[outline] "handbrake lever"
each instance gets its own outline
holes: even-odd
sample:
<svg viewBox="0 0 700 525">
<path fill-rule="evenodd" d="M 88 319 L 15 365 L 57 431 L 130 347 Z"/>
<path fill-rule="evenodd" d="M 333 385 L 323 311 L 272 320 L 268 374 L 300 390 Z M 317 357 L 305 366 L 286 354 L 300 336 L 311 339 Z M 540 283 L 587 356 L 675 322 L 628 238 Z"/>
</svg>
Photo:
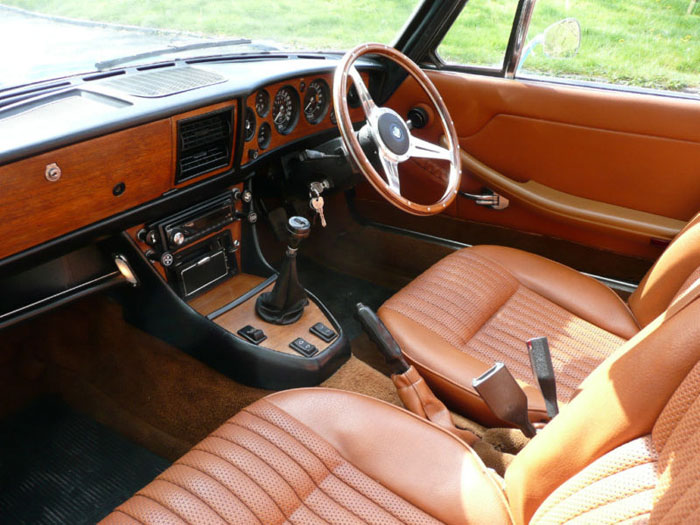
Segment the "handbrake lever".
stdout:
<svg viewBox="0 0 700 525">
<path fill-rule="evenodd" d="M 409 369 L 409 365 L 404 358 L 400 348 L 385 326 L 372 309 L 361 303 L 357 303 L 356 308 L 356 315 L 361 324 L 363 329 L 377 346 L 385 359 L 387 364 L 390 368 L 392 374 L 403 374 Z"/>
</svg>

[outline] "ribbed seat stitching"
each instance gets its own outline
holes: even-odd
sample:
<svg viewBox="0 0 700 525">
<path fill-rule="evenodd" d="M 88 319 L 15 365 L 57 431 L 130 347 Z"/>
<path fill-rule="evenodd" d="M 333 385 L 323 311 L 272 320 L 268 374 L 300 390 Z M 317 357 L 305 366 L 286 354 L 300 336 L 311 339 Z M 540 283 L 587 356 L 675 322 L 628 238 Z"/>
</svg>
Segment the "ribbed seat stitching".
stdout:
<svg viewBox="0 0 700 525">
<path fill-rule="evenodd" d="M 189 494 L 202 503 L 216 514 L 221 519 L 223 523 L 228 523 L 228 520 L 225 518 L 215 509 L 212 506 L 206 499 L 192 491 L 192 490 L 173 481 L 162 477 L 158 477 L 157 480 L 166 483 L 170 484 L 183 490 Z"/>
<path fill-rule="evenodd" d="M 306 473 L 320 491 L 329 499 L 334 502 L 340 507 L 346 510 L 353 515 L 360 521 L 365 521 L 351 509 L 341 503 L 325 491 L 320 485 L 320 483 L 316 483 L 308 470 L 285 451 L 261 434 L 257 430 L 246 427 L 237 422 L 227 421 L 226 425 L 234 425 L 247 430 L 257 435 L 278 449 L 302 470 Z M 326 469 L 326 475 L 321 483 L 328 477 L 332 476 L 358 495 L 369 501 L 376 503 L 364 494 L 348 484 L 342 479 L 337 476 L 326 464 L 323 460 L 296 438 L 287 433 L 284 433 L 292 439 L 293 439 L 309 452 L 315 456 Z M 264 419 L 246 410 L 247 413 L 276 427 L 280 428 L 272 422 Z M 406 524 L 381 506 L 376 505 L 388 514 L 393 516 L 399 523 Z"/>
<path fill-rule="evenodd" d="M 268 498 L 279 511 L 281 515 L 285 517 L 285 519 L 289 519 L 289 517 L 282 509 L 279 505 L 265 490 L 259 483 L 244 471 L 236 465 L 225 458 L 206 450 L 195 447 L 196 448 L 191 449 L 202 453 L 207 454 L 213 457 L 220 459 L 229 465 L 235 470 L 239 472 L 244 476 L 250 480 L 253 484 L 259 488 L 261 492 L 267 496 Z"/>
<path fill-rule="evenodd" d="M 291 490 L 296 496 L 299 503 L 295 511 L 302 506 L 308 509 L 310 512 L 318 517 L 321 522 L 329 523 L 320 516 L 312 509 L 306 505 L 288 481 L 279 474 L 276 469 L 270 467 L 278 476 Z M 219 439 L 231 443 L 240 448 L 246 451 L 264 463 L 269 466 L 269 464 L 261 458 L 246 448 L 225 438 L 224 438 L 213 435 L 206 439 Z M 238 470 L 247 477 L 265 493 L 267 494 L 267 491 L 253 478 L 243 470 L 236 465 L 225 458 L 221 458 Z M 270 498 L 279 509 L 281 514 L 289 520 L 293 519 L 271 498 Z M 203 449 L 195 447 L 193 450 L 198 450 L 202 452 L 207 453 L 215 457 L 221 457 Z"/>
<path fill-rule="evenodd" d="M 264 524 L 260 518 L 251 507 L 220 480 L 213 474 L 205 471 L 199 468 L 187 463 L 182 460 L 183 458 L 177 461 L 177 465 L 187 467 L 199 472 L 210 478 L 216 482 L 224 488 L 230 495 L 233 498 L 240 502 L 243 506 L 247 508 L 250 512 L 257 520 L 261 525 L 271 525 L 269 524 Z M 280 513 L 283 515 L 285 513 Z"/>
<path fill-rule="evenodd" d="M 246 409 L 246 413 L 279 429 L 305 449 L 311 454 L 318 459 L 321 464 L 326 468 L 327 472 L 354 492 L 360 496 L 371 502 L 376 506 L 395 519 L 400 523 L 407 524 L 402 519 L 376 501 L 369 495 L 363 492 L 338 475 L 334 468 L 329 467 L 327 463 L 317 454 L 303 442 L 272 421 L 265 418 L 258 414 L 251 412 Z M 386 490 L 390 492 L 392 491 L 383 485 L 376 479 L 370 478 L 375 483 L 381 486 Z M 338 454 L 344 460 L 347 464 L 347 460 Z M 421 508 L 420 511 L 426 513 Z"/>
</svg>

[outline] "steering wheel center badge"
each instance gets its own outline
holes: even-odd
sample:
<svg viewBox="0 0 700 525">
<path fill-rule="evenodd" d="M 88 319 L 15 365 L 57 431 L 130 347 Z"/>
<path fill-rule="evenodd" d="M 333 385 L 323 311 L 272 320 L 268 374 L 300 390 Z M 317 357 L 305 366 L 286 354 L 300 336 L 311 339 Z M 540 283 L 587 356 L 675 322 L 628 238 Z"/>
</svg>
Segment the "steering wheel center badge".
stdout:
<svg viewBox="0 0 700 525">
<path fill-rule="evenodd" d="M 391 132 L 393 136 L 397 139 L 402 139 L 403 135 L 403 133 L 399 126 L 395 124 L 393 124 L 391 128 Z"/>
</svg>

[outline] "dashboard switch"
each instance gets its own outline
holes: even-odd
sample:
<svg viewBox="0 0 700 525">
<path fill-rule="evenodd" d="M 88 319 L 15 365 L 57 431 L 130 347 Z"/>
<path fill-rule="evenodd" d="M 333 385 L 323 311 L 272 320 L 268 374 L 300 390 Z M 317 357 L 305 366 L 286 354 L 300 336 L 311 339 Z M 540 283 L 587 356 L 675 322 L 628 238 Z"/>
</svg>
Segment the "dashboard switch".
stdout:
<svg viewBox="0 0 700 525">
<path fill-rule="evenodd" d="M 247 325 L 236 332 L 242 337 L 253 344 L 258 345 L 267 338 L 267 337 L 263 330 L 256 328 L 251 325 Z"/>
<path fill-rule="evenodd" d="M 329 328 L 325 325 L 320 322 L 312 326 L 309 330 L 310 332 L 326 342 L 331 342 L 335 338 L 336 334 L 333 330 Z"/>
<path fill-rule="evenodd" d="M 306 357 L 311 357 L 318 352 L 317 348 L 312 344 L 303 339 L 304 338 L 299 337 L 290 343 L 290 347 L 299 353 Z"/>
</svg>

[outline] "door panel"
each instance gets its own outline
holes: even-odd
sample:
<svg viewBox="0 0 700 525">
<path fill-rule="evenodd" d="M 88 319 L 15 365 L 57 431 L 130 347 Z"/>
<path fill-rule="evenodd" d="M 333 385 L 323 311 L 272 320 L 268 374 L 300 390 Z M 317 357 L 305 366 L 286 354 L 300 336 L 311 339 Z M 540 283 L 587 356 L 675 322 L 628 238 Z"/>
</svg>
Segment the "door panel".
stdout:
<svg viewBox="0 0 700 525">
<path fill-rule="evenodd" d="M 700 104 L 695 101 L 668 97 L 534 83 L 449 72 L 428 72 L 451 112 L 463 150 L 478 160 L 516 182 L 532 182 L 531 186 L 545 188 L 549 196 L 559 197 L 563 192 L 568 203 L 593 210 L 601 208 L 622 215 L 658 217 L 668 231 L 673 231 L 700 209 Z M 462 198 L 447 212 L 458 217 L 566 239 L 622 253 L 654 258 L 664 245 L 638 232 L 607 230 L 598 224 L 572 221 L 549 210 L 513 200 L 509 208 L 501 211 L 485 209 Z M 439 167 L 428 161 L 413 161 L 403 165 L 402 186 L 416 198 L 434 194 L 439 180 Z M 408 109 L 419 104 L 427 104 L 427 98 L 411 79 L 407 79 L 387 104 L 405 115 Z M 463 190 L 474 192 L 484 187 L 483 181 L 465 168 Z M 415 132 L 428 140 L 439 141 L 440 126 L 432 119 L 430 126 Z"/>
</svg>

